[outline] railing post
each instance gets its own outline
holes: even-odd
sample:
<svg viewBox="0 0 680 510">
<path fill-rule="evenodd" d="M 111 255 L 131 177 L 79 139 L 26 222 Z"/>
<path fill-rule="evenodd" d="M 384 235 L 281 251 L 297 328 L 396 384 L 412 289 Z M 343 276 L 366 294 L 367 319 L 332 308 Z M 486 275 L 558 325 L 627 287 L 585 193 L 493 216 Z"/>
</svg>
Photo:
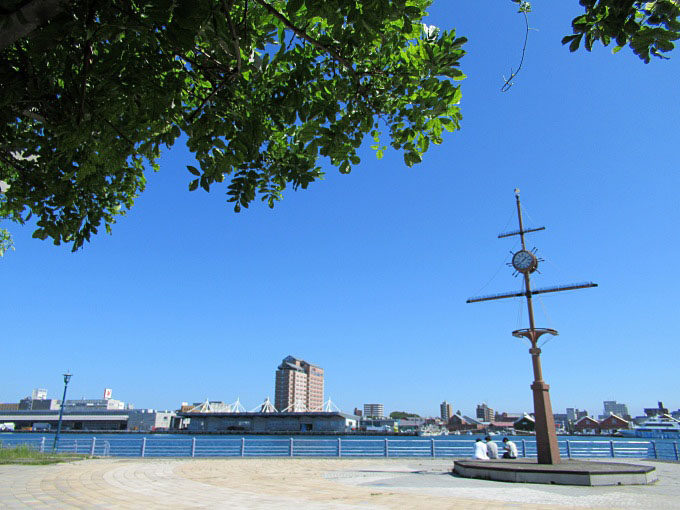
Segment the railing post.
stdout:
<svg viewBox="0 0 680 510">
<path fill-rule="evenodd" d="M 291 457 L 293 456 L 294 446 L 294 441 L 293 437 L 290 438 L 289 449 L 289 456 Z"/>
<path fill-rule="evenodd" d="M 431 438 L 431 455 L 434 459 L 435 455 L 435 442 L 433 438 Z"/>
<path fill-rule="evenodd" d="M 673 442 L 675 457 L 676 461 L 680 461 L 680 459 L 678 449 L 678 444 L 677 442 Z"/>
<path fill-rule="evenodd" d="M 145 436 L 142 440 L 141 451 L 141 456 L 142 458 L 145 457 L 146 443 L 147 439 Z"/>
<path fill-rule="evenodd" d="M 241 439 L 241 448 L 240 452 L 242 458 L 243 457 L 245 456 L 245 439 L 243 436 Z"/>
<path fill-rule="evenodd" d="M 389 443 L 388 438 L 385 438 L 384 443 L 384 455 L 385 457 L 389 457 Z"/>
<path fill-rule="evenodd" d="M 615 458 L 614 440 L 610 440 L 610 449 L 611 457 L 614 458 Z"/>
<path fill-rule="evenodd" d="M 196 443 L 196 438 L 194 437 L 192 438 L 191 453 L 191 457 L 193 458 L 195 457 Z"/>
<path fill-rule="evenodd" d="M 75 448 L 74 453 L 78 454 L 78 441 L 76 438 L 74 441 Z"/>
<path fill-rule="evenodd" d="M 569 440 L 566 440 L 566 446 L 567 456 L 570 460 L 571 459 L 570 442 Z"/>
<path fill-rule="evenodd" d="M 526 442 L 523 438 L 522 440 L 522 456 L 525 457 L 526 457 Z"/>
<path fill-rule="evenodd" d="M 337 444 L 337 456 L 340 457 L 342 456 L 342 448 L 341 439 L 342 438 L 338 437 Z"/>
<path fill-rule="evenodd" d="M 91 442 L 90 451 L 90 455 L 92 458 L 95 454 L 96 438 L 96 437 L 93 436 Z"/>
<path fill-rule="evenodd" d="M 44 450 L 46 439 L 47 438 L 43 437 L 41 439 L 40 448 L 39 446 L 39 450 L 42 454 L 44 451 Z"/>
<path fill-rule="evenodd" d="M 657 449 L 655 441 L 651 441 L 651 442 L 653 449 L 654 458 L 657 459 L 658 457 Z"/>
</svg>

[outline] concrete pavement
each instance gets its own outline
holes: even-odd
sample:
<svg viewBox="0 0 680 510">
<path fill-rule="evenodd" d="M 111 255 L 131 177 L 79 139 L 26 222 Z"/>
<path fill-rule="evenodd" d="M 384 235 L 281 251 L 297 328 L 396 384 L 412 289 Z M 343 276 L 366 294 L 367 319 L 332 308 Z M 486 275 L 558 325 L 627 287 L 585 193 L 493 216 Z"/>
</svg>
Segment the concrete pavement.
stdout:
<svg viewBox="0 0 680 510">
<path fill-rule="evenodd" d="M 598 508 L 639 509 L 680 508 L 680 463 L 635 461 L 656 466 L 660 481 L 649 486 L 578 487 L 507 483 L 458 478 L 449 475 L 453 461 L 440 459 L 252 459 L 124 459 L 108 458 L 44 466 L 0 465 L 0 509 L 44 508 L 49 509 L 132 509 L 203 508 L 331 510 L 367 509 L 468 509 L 472 510 Z"/>
</svg>

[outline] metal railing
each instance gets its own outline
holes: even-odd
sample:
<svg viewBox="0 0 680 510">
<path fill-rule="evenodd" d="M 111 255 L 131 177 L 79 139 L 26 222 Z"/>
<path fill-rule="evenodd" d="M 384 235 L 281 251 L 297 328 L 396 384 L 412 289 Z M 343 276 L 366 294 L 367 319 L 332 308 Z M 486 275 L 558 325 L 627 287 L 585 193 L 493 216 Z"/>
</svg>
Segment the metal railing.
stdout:
<svg viewBox="0 0 680 510">
<path fill-rule="evenodd" d="M 398 439 L 382 438 L 306 438 L 284 437 L 275 438 L 257 437 L 185 437 L 181 438 L 127 437 L 106 436 L 105 438 L 78 438 L 60 437 L 57 447 L 57 453 L 72 453 L 93 456 L 134 457 L 343 457 L 351 458 L 368 457 L 399 457 L 462 458 L 471 457 L 474 450 L 474 441 L 468 439 L 402 438 Z M 559 440 L 560 455 L 567 459 L 590 458 L 620 458 L 657 459 L 680 461 L 680 453 L 677 441 L 632 440 Z M 0 441 L 0 448 L 9 448 L 23 444 L 42 452 L 48 450 L 46 437 L 35 438 L 7 437 Z M 516 440 L 519 457 L 536 458 L 536 440 Z"/>
</svg>

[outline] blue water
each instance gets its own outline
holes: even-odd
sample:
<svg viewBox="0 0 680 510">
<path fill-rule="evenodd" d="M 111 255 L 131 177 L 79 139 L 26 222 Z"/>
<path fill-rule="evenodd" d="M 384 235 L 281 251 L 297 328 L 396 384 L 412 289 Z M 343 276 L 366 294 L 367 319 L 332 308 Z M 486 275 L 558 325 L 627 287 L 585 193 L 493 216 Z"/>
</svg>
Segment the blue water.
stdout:
<svg viewBox="0 0 680 510">
<path fill-rule="evenodd" d="M 62 452 L 129 457 L 224 457 L 243 456 L 282 457 L 286 456 L 309 457 L 471 457 L 474 449 L 473 443 L 477 436 L 448 436 L 422 437 L 391 435 L 387 436 L 323 436 L 207 435 L 116 433 L 112 434 L 76 434 L 62 433 L 60 437 L 57 451 Z M 619 458 L 656 458 L 668 460 L 679 460 L 678 441 L 663 439 L 654 440 L 589 436 L 559 436 L 558 441 L 563 458 L 609 458 L 613 456 Z M 54 439 L 54 433 L 9 433 L 0 433 L 0 441 L 4 447 L 25 443 L 35 448 L 51 451 Z M 507 436 L 517 444 L 520 457 L 536 457 L 536 448 L 534 438 L 530 436 Z M 495 436 L 495 440 L 500 443 L 502 436 Z"/>
</svg>

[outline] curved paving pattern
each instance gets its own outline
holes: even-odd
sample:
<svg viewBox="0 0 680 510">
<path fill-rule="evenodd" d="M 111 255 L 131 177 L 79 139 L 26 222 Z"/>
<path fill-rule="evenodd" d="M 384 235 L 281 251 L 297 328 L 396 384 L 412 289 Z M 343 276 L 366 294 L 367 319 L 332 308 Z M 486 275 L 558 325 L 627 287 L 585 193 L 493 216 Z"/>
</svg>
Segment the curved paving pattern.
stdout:
<svg viewBox="0 0 680 510">
<path fill-rule="evenodd" d="M 680 497 L 680 465 L 673 463 L 654 463 L 661 479 L 656 485 L 631 487 L 566 487 L 513 484 L 456 478 L 448 474 L 452 464 L 450 460 L 427 459 L 422 461 L 391 459 L 295 459 L 98 459 L 48 466 L 0 465 L 0 509 L 44 508 L 49 509 L 129 509 L 207 508 L 337 510 L 360 509 L 469 509 L 473 510 L 518 509 L 614 508 L 628 509 L 678 508 Z"/>
</svg>

